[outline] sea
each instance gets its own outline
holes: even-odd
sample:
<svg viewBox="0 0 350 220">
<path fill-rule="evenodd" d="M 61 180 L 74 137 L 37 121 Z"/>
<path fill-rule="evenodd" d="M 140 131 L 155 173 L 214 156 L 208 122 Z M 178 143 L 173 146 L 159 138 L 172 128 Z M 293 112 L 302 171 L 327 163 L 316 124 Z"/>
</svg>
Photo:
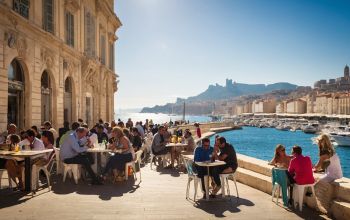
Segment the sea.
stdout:
<svg viewBox="0 0 350 220">
<path fill-rule="evenodd" d="M 318 146 L 312 140 L 318 135 L 306 134 L 301 131 L 292 132 L 290 131 L 283 131 L 272 128 L 242 127 L 244 129 L 223 132 L 219 134 L 227 139 L 227 141 L 233 145 L 237 153 L 257 158 L 267 162 L 271 160 L 274 155 L 274 151 L 277 144 L 283 144 L 286 148 L 286 153 L 290 154 L 293 146 L 295 145 L 302 146 L 303 154 L 311 157 L 313 164 L 317 163 L 318 157 Z M 350 178 L 350 147 L 336 146 L 336 151 L 339 155 L 344 177 Z M 211 138 L 211 143 L 214 143 L 214 137 Z"/>
<path fill-rule="evenodd" d="M 176 115 L 157 113 L 142 113 L 126 111 L 120 111 L 122 112 L 118 112 L 115 114 L 115 118 L 116 122 L 119 119 L 125 123 L 130 118 L 131 118 L 133 122 L 140 121 L 144 123 L 146 119 L 152 119 L 153 123 L 156 124 L 161 124 L 172 121 L 182 120 L 184 116 L 180 115 Z M 211 118 L 207 116 L 201 116 L 185 115 L 185 121 L 189 121 L 190 123 L 197 122 L 210 122 Z"/>
</svg>

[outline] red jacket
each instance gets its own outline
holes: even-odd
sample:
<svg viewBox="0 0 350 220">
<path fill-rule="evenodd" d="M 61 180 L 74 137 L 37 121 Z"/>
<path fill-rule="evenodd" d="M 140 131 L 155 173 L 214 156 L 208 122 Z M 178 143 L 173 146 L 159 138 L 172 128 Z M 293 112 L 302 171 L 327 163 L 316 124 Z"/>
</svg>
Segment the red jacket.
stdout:
<svg viewBox="0 0 350 220">
<path fill-rule="evenodd" d="M 313 184 L 315 181 L 313 175 L 312 167 L 312 163 L 310 157 L 308 156 L 298 155 L 292 159 L 289 166 L 288 171 L 293 177 L 295 181 L 298 185 Z"/>
</svg>

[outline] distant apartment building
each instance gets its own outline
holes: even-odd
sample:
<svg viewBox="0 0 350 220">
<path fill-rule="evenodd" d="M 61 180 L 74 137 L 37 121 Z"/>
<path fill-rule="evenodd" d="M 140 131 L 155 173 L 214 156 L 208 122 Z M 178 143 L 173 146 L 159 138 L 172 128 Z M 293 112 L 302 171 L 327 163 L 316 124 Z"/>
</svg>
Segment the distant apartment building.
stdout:
<svg viewBox="0 0 350 220">
<path fill-rule="evenodd" d="M 286 113 L 293 114 L 303 114 L 307 112 L 307 103 L 306 101 L 301 99 L 296 99 L 298 100 L 291 100 L 286 102 Z"/>
<path fill-rule="evenodd" d="M 267 100 L 259 100 L 253 101 L 252 106 L 252 113 L 275 113 L 276 111 L 276 100 L 274 99 L 269 99 Z"/>
<path fill-rule="evenodd" d="M 277 113 L 281 114 L 286 113 L 286 101 L 283 101 L 279 102 L 276 106 L 276 113 Z"/>
</svg>

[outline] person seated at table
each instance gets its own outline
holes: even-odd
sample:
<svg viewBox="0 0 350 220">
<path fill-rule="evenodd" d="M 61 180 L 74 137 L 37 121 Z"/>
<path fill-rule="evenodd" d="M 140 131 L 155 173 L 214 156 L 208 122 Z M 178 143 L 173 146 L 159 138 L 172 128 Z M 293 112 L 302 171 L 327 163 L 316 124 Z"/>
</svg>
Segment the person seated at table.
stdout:
<svg viewBox="0 0 350 220">
<path fill-rule="evenodd" d="M 184 134 L 185 142 L 187 145 L 185 149 L 186 153 L 190 152 L 193 153 L 195 148 L 195 142 L 193 137 L 192 134 L 189 129 L 186 129 Z"/>
<path fill-rule="evenodd" d="M 230 173 L 234 173 L 238 167 L 237 156 L 234 148 L 231 144 L 227 143 L 225 138 L 223 137 L 219 137 L 218 140 L 218 145 L 219 149 L 214 149 L 213 158 L 213 159 L 223 161 L 227 164 L 218 166 L 212 168 L 211 175 L 213 178 L 216 185 L 213 190 L 211 194 L 215 196 L 218 191 L 219 191 L 221 187 L 220 174 Z M 217 154 L 218 150 L 220 150 L 220 154 L 219 155 Z"/>
<path fill-rule="evenodd" d="M 333 182 L 334 180 L 342 178 L 343 176 L 340 160 L 327 134 L 322 134 L 316 138 L 316 141 L 318 145 L 319 149 L 319 159 L 317 163 L 314 168 L 314 172 L 318 172 L 324 170 L 325 170 L 325 174 L 320 178 L 320 181 L 329 182 Z"/>
<path fill-rule="evenodd" d="M 45 123 L 44 121 L 44 126 L 45 130 L 51 131 L 53 133 L 55 141 L 58 137 L 58 133 L 57 132 L 52 126 L 51 122 L 47 121 Z"/>
<path fill-rule="evenodd" d="M 97 135 L 98 143 L 101 143 L 105 141 L 106 142 L 108 142 L 108 136 L 104 131 L 104 126 L 101 124 L 100 123 L 97 127 Z"/>
<path fill-rule="evenodd" d="M 59 144 L 55 146 L 58 148 L 61 146 L 66 138 L 70 136 L 69 135 L 76 131 L 76 129 L 80 127 L 80 123 L 78 122 L 73 122 L 71 126 L 71 130 L 67 131 L 63 134 L 63 130 L 61 134 L 63 135 L 57 139 L 59 139 Z"/>
<path fill-rule="evenodd" d="M 66 132 L 70 131 L 69 124 L 69 122 L 68 121 L 64 121 L 63 126 L 64 127 L 59 128 L 58 131 L 58 138 L 54 141 L 56 141 L 56 146 L 59 146 L 59 143 L 61 138 Z"/>
<path fill-rule="evenodd" d="M 5 165 L 5 167 L 8 173 L 9 177 L 10 178 L 16 183 L 17 189 L 24 190 L 24 186 L 22 177 L 23 165 L 24 160 L 19 158 L 19 160 L 10 159 L 6 160 Z M 8 144 L 10 144 L 10 150 L 15 150 L 15 145 L 19 143 L 20 141 L 20 136 L 19 136 L 15 134 L 12 134 L 8 136 Z M 18 179 L 18 183 L 16 179 L 16 177 Z"/>
<path fill-rule="evenodd" d="M 268 164 L 276 167 L 288 169 L 290 162 L 293 157 L 294 156 L 288 155 L 287 155 L 285 151 L 285 147 L 283 145 L 279 144 L 278 144 L 275 149 L 275 153 L 273 158 Z"/>
<path fill-rule="evenodd" d="M 113 141 L 110 145 L 109 143 L 109 149 L 116 152 L 109 158 L 105 168 L 102 174 L 102 178 L 106 181 L 106 176 L 109 171 L 113 169 L 114 170 L 115 169 L 116 170 L 115 177 L 121 179 L 125 175 L 129 175 L 124 173 L 125 169 L 125 164 L 132 161 L 134 158 L 132 145 L 129 140 L 124 134 L 122 129 L 119 127 L 114 127 L 112 131 L 112 135 L 114 138 L 114 143 Z"/>
<path fill-rule="evenodd" d="M 132 143 L 132 138 L 133 138 L 132 134 L 131 134 L 129 129 L 125 128 L 122 129 L 122 130 L 125 137 L 127 137 L 130 142 Z"/>
<path fill-rule="evenodd" d="M 142 139 L 140 133 L 139 133 L 137 128 L 133 127 L 132 130 L 132 144 L 135 151 L 135 152 L 139 150 L 140 150 L 140 149 L 142 146 Z"/>
<path fill-rule="evenodd" d="M 162 126 L 164 126 L 165 131 L 163 135 L 163 136 L 165 140 L 165 142 L 169 143 L 172 136 L 170 130 L 169 132 L 169 127 L 167 123 L 166 123 Z M 180 135 L 180 133 L 175 134 L 178 136 L 176 137 L 182 137 L 182 130 Z"/>
<path fill-rule="evenodd" d="M 135 126 L 138 130 L 140 134 L 141 138 L 144 138 L 145 133 L 144 129 L 142 125 L 142 122 L 136 122 L 136 125 Z"/>
<path fill-rule="evenodd" d="M 17 126 L 14 124 L 10 124 L 7 126 L 7 130 L 1 134 L 2 138 L 1 137 L 2 143 L 4 143 L 9 142 L 9 138 L 11 134 L 17 134 Z"/>
<path fill-rule="evenodd" d="M 82 145 L 82 144 L 81 140 L 86 137 L 88 131 L 89 130 L 83 127 L 79 127 L 64 140 L 60 148 L 60 157 L 63 162 L 69 164 L 80 164 L 84 166 L 84 168 L 88 173 L 92 180 L 91 184 L 96 185 L 100 185 L 102 184 L 98 177 L 96 176 L 91 167 L 92 161 L 91 157 L 87 154 L 88 145 Z"/>
<path fill-rule="evenodd" d="M 210 141 L 209 138 L 203 138 L 201 142 L 201 145 L 195 148 L 194 153 L 194 162 L 199 162 L 210 161 L 213 153 L 214 148 L 210 145 Z M 199 166 L 195 164 L 194 164 L 196 171 L 197 169 L 197 174 L 199 178 L 201 178 L 202 191 L 204 192 L 203 197 L 204 199 L 205 197 L 205 187 L 204 176 L 207 175 L 208 175 L 206 167 Z"/>
<path fill-rule="evenodd" d="M 48 131 L 43 131 L 41 137 L 41 139 L 46 149 L 53 149 L 54 145 L 54 137 L 52 132 Z"/>
<path fill-rule="evenodd" d="M 31 129 L 35 132 L 36 137 L 39 139 L 41 139 L 41 135 L 38 130 L 38 127 L 34 125 L 30 127 L 32 128 Z"/>
<path fill-rule="evenodd" d="M 295 146 L 292 148 L 292 152 L 293 158 L 290 162 L 290 164 L 288 170 L 289 174 L 293 177 L 294 182 L 299 185 L 312 184 L 315 182 L 313 175 L 312 167 L 312 163 L 310 157 L 308 156 L 303 156 L 302 153 L 302 148 L 299 146 Z"/>
<path fill-rule="evenodd" d="M 53 149 L 54 147 L 54 137 L 52 133 L 53 132 L 48 131 L 44 131 L 43 130 L 41 139 L 46 149 Z M 52 152 L 48 154 L 48 156 L 47 163 L 54 155 L 55 157 L 55 151 L 52 151 Z"/>
<path fill-rule="evenodd" d="M 167 143 L 164 137 L 165 131 L 166 133 L 165 127 L 161 125 L 161 126 L 158 127 L 158 132 L 154 135 L 151 146 L 152 153 L 155 155 L 164 155 L 172 152 L 172 148 L 168 148 L 166 147 L 166 143 Z M 171 167 L 173 164 L 173 159 L 172 157 L 172 162 Z M 151 163 L 153 162 L 152 160 Z M 160 162 L 159 160 L 158 162 Z"/>
<path fill-rule="evenodd" d="M 46 149 L 44 144 L 42 140 L 37 138 L 35 135 L 35 132 L 31 129 L 30 129 L 26 131 L 26 136 L 27 134 L 26 140 L 28 140 L 30 148 L 30 150 L 39 151 L 44 150 Z M 46 164 L 48 160 L 50 154 L 44 154 L 43 156 L 33 159 L 31 163 L 33 164 L 40 165 Z M 47 130 L 45 130 L 48 132 L 51 132 Z M 45 129 L 43 132 L 44 133 Z"/>
</svg>

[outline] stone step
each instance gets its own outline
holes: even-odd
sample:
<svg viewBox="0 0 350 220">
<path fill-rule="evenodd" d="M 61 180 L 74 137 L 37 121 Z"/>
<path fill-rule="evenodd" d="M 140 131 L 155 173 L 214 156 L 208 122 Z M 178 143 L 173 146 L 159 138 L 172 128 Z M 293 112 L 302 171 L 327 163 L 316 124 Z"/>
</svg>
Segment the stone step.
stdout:
<svg viewBox="0 0 350 220">
<path fill-rule="evenodd" d="M 334 203 L 333 204 L 331 208 L 331 214 L 334 219 L 345 220 L 349 220 L 350 218 L 350 204 L 349 202 L 345 202 L 340 200 L 336 200 L 332 202 Z"/>
<path fill-rule="evenodd" d="M 270 177 L 272 176 L 272 172 L 271 171 L 273 167 L 274 166 L 268 165 L 268 161 L 266 161 L 255 158 L 240 154 L 237 153 L 237 155 L 238 163 L 239 167 L 256 172 L 257 173 Z"/>
<path fill-rule="evenodd" d="M 342 178 L 338 180 L 331 184 L 335 187 L 335 192 L 336 198 L 337 198 L 342 201 L 344 201 L 350 203 L 350 179 L 348 178 Z"/>
<path fill-rule="evenodd" d="M 236 180 L 239 182 L 252 187 L 259 190 L 269 194 L 273 193 L 272 192 L 272 181 L 271 177 L 266 176 L 256 172 L 243 168 L 239 167 L 236 172 Z"/>
</svg>

